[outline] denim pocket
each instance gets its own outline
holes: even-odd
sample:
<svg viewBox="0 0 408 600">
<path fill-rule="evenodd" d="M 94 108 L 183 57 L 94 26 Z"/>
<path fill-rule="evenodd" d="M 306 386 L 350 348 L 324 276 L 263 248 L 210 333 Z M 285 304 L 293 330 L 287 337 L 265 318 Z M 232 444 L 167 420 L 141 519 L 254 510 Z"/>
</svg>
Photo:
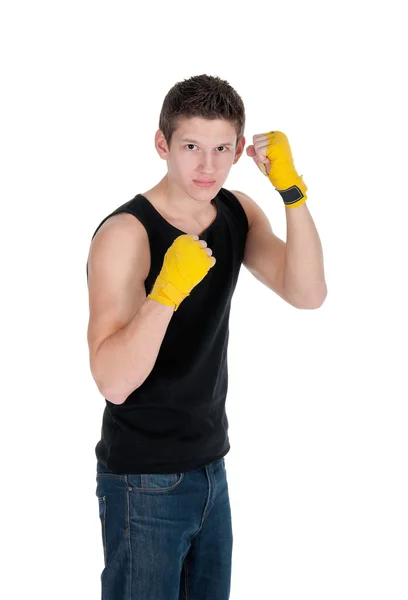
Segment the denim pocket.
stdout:
<svg viewBox="0 0 408 600">
<path fill-rule="evenodd" d="M 133 491 L 165 492 L 174 489 L 182 482 L 185 473 L 179 472 L 181 473 L 159 474 L 128 474 L 128 484 Z"/>
<path fill-rule="evenodd" d="M 99 507 L 99 515 L 101 523 L 102 533 L 103 550 L 104 556 L 104 563 L 106 567 L 107 559 L 106 552 L 107 547 L 106 540 L 106 496 L 98 497 Z"/>
</svg>

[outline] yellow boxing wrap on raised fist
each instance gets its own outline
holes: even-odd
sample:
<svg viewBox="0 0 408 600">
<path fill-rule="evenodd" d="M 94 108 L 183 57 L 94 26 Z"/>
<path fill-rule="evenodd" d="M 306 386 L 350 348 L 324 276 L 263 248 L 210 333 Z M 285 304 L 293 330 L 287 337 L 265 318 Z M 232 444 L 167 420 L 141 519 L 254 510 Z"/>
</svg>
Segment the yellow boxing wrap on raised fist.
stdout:
<svg viewBox="0 0 408 600">
<path fill-rule="evenodd" d="M 292 155 L 287 136 L 283 132 L 277 131 L 273 131 L 263 134 L 267 137 L 268 143 L 265 153 L 267 157 L 271 162 L 270 171 L 268 176 L 265 166 L 260 162 L 260 167 L 262 171 L 269 179 L 276 189 L 281 195 L 286 206 L 291 207 L 295 207 L 299 206 L 305 202 L 307 198 L 306 191 L 308 189 L 301 176 L 299 176 L 295 168 Z"/>
<path fill-rule="evenodd" d="M 192 235 L 185 234 L 176 238 L 165 254 L 162 268 L 148 297 L 169 306 L 174 306 L 176 311 L 183 300 L 190 295 L 191 290 L 205 277 L 209 270 L 213 265 L 212 256 L 209 256 L 201 244 L 199 240 L 195 240 Z"/>
</svg>

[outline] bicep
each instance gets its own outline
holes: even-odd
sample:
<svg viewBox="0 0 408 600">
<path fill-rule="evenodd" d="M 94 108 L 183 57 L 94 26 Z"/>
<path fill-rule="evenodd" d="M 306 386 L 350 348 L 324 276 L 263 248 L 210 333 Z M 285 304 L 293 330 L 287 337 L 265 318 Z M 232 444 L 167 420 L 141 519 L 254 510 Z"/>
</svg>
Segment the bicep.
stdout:
<svg viewBox="0 0 408 600">
<path fill-rule="evenodd" d="M 150 255 L 147 234 L 142 224 L 134 216 L 123 213 L 112 217 L 105 222 L 99 230 L 92 241 L 88 259 L 89 320 L 87 335 L 91 364 L 101 343 L 108 337 L 121 329 L 133 318 L 140 307 L 146 299 L 146 294 L 144 282 L 150 269 Z"/>
</svg>

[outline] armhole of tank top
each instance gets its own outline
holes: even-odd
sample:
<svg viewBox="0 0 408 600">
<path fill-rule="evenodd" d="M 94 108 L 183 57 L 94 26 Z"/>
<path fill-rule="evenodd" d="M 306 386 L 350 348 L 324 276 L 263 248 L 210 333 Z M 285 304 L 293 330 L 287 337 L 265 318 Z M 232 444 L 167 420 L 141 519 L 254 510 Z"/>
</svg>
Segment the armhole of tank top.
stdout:
<svg viewBox="0 0 408 600">
<path fill-rule="evenodd" d="M 130 214 L 139 221 L 139 222 L 144 228 L 147 234 L 149 246 L 151 250 L 151 241 L 150 230 L 142 220 L 137 217 L 134 213 L 127 209 L 122 209 L 124 210 L 115 211 L 110 214 L 103 219 L 98 226 L 93 235 L 91 239 L 91 243 L 99 230 L 106 221 L 110 218 L 117 214 L 126 213 Z M 86 266 L 86 276 L 88 280 L 88 260 Z"/>
<path fill-rule="evenodd" d="M 130 210 L 129 209 L 125 209 L 119 212 L 130 214 L 143 226 L 146 231 L 149 243 L 150 245 L 151 241 L 151 235 L 149 227 L 146 224 L 141 218 Z M 119 214 L 121 213 L 117 213 L 115 214 Z"/>
<path fill-rule="evenodd" d="M 247 216 L 245 211 L 241 203 L 238 199 L 232 192 L 225 188 L 223 188 L 223 190 L 231 201 L 233 205 L 237 207 L 237 210 L 239 214 L 240 214 L 244 224 L 245 232 L 246 234 L 249 229 L 249 224 Z"/>
<path fill-rule="evenodd" d="M 115 211 L 110 214 L 104 218 L 98 226 L 98 227 L 95 231 L 92 237 L 92 241 L 96 234 L 105 222 L 110 218 L 118 214 L 125 213 L 130 214 L 143 226 L 146 231 L 148 239 L 150 245 L 151 237 L 149 227 L 136 215 L 130 210 L 128 209 L 122 209 Z"/>
<path fill-rule="evenodd" d="M 147 234 L 149 246 L 151 250 L 151 241 L 150 230 L 142 220 L 136 215 L 128 209 L 119 209 L 114 211 L 110 214 L 105 217 L 100 223 L 94 233 L 91 239 L 91 243 L 99 230 L 106 221 L 110 218 L 117 214 L 126 213 L 130 214 L 139 221 L 139 222 L 144 228 Z M 88 280 L 88 260 L 86 263 L 86 276 Z"/>
</svg>

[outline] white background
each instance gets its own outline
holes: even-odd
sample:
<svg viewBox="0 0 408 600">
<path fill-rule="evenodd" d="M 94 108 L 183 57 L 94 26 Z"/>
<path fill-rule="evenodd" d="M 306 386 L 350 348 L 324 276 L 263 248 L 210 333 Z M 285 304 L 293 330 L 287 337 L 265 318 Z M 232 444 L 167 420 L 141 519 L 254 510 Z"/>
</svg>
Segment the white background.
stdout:
<svg viewBox="0 0 408 600">
<path fill-rule="evenodd" d="M 226 458 L 234 532 L 231 600 L 257 598 L 283 600 L 406 600 L 408 596 L 407 377 L 407 166 L 406 23 L 402 17 L 402 2 L 201 2 L 70 2 L 8 2 L 0 13 L 1 86 L 1 213 L 3 357 L 2 361 L 1 494 L 2 598 L 99 599 L 103 554 L 95 476 L 95 446 L 99 438 L 105 402 L 90 375 L 86 334 L 88 315 L 86 264 L 91 237 L 99 222 L 117 207 L 160 181 L 167 165 L 157 155 L 153 142 L 163 98 L 175 82 L 203 72 L 224 78 L 237 90 L 245 102 L 247 145 L 254 134 L 276 129 L 287 134 L 297 169 L 308 186 L 308 205 L 323 244 L 328 297 L 319 310 L 296 310 L 242 268 L 231 310 L 227 409 L 231 448 Z M 280 196 L 245 153 L 231 170 L 224 187 L 245 191 L 263 208 L 279 238 L 286 239 L 285 210 Z"/>
</svg>

